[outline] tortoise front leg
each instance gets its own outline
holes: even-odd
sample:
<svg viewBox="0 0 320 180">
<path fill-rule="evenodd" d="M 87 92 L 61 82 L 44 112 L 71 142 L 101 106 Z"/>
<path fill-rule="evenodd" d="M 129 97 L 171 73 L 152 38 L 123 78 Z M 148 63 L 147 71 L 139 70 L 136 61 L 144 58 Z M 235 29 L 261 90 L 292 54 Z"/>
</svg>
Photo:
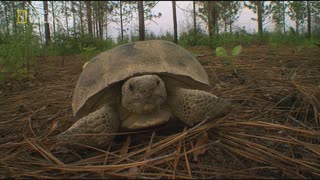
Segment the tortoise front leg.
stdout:
<svg viewBox="0 0 320 180">
<path fill-rule="evenodd" d="M 105 105 L 99 109 L 80 119 L 72 125 L 69 129 L 62 133 L 57 136 L 61 141 L 75 143 L 83 144 L 88 146 L 97 147 L 103 147 L 109 144 L 113 139 L 114 135 L 108 134 L 109 133 L 113 133 L 118 131 L 120 125 L 119 118 L 116 112 L 113 108 L 108 105 Z"/>
<path fill-rule="evenodd" d="M 179 119 L 188 125 L 193 126 L 194 124 L 203 120 L 207 117 L 212 118 L 217 118 L 226 115 L 231 112 L 233 108 L 231 103 L 228 101 L 218 97 L 208 92 L 203 91 L 199 90 L 179 88 L 175 88 L 177 89 L 171 90 L 168 94 L 168 103 L 174 115 Z"/>
</svg>

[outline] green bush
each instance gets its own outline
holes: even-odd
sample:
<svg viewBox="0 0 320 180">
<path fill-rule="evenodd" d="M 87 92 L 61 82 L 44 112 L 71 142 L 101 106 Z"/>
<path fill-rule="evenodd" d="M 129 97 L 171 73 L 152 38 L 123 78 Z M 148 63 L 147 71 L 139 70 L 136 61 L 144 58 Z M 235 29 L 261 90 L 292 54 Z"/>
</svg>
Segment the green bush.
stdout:
<svg viewBox="0 0 320 180">
<path fill-rule="evenodd" d="M 248 45 L 253 44 L 260 43 L 264 41 L 264 38 L 262 37 L 258 34 L 251 34 L 246 32 L 242 30 L 240 31 L 241 30 L 231 33 L 229 32 L 225 33 L 221 33 L 213 37 L 213 43 L 214 47 L 221 46 L 228 48 L 231 48 L 237 45 Z"/>
<path fill-rule="evenodd" d="M 39 37 L 35 35 L 32 31 L 32 26 L 27 24 L 28 25 L 18 27 L 18 29 L 11 34 L 2 34 L 1 36 L 2 42 L 0 50 L 0 80 L 4 80 L 4 74 L 8 75 L 12 77 L 23 77 L 28 76 L 31 71 L 31 66 L 34 62 L 32 60 L 38 49 L 40 49 Z"/>
<path fill-rule="evenodd" d="M 52 39 L 52 44 L 49 48 L 49 50 L 48 54 L 51 55 L 70 55 L 79 54 L 83 52 L 83 51 L 87 51 L 87 48 L 93 48 L 93 47 L 98 51 L 100 52 L 113 47 L 114 43 L 111 38 L 107 38 L 107 40 L 102 40 L 100 39 L 87 34 L 85 35 L 81 35 L 78 33 L 71 36 L 62 33 L 60 34 L 56 34 Z"/>
<path fill-rule="evenodd" d="M 59 34 L 55 34 L 52 38 L 52 42 L 51 46 L 48 47 L 48 55 L 55 56 L 66 55 L 70 55 L 80 53 L 80 45 L 77 39 L 78 38 L 73 37 L 63 33 L 57 33 Z"/>
<path fill-rule="evenodd" d="M 81 36 L 77 36 L 77 40 L 80 44 L 81 49 L 80 49 L 82 52 L 83 48 L 91 47 L 95 47 L 95 48 L 100 51 L 104 51 L 113 47 L 115 44 L 111 38 L 108 38 L 105 40 L 100 39 L 96 37 L 92 37 L 91 35 L 85 35 Z"/>
<path fill-rule="evenodd" d="M 185 32 L 182 32 L 179 38 L 179 44 L 184 47 L 194 46 L 199 45 L 205 45 L 210 46 L 210 42 L 209 37 L 206 33 L 200 30 L 197 30 L 196 34 L 193 29 L 191 29 Z"/>
<path fill-rule="evenodd" d="M 315 41 L 316 42 L 315 38 L 312 38 L 310 39 L 306 37 L 308 35 L 304 34 L 297 34 L 292 30 L 288 33 L 284 34 L 278 33 L 266 33 L 264 36 L 266 40 L 266 43 L 271 44 L 271 46 L 274 46 L 275 44 L 280 45 L 286 45 L 301 46 L 312 47 Z"/>
</svg>

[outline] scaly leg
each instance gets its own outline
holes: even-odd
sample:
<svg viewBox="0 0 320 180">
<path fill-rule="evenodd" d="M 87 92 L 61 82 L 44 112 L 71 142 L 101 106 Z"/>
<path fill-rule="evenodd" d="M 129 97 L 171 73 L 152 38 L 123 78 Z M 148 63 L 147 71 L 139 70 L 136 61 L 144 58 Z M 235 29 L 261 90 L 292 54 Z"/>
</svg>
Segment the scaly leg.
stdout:
<svg viewBox="0 0 320 180">
<path fill-rule="evenodd" d="M 120 125 L 120 121 L 117 114 L 113 108 L 112 109 L 109 105 L 105 105 L 99 109 L 80 119 L 76 122 L 67 130 L 59 135 L 58 136 L 59 139 L 66 142 L 77 143 L 95 147 L 103 147 L 109 144 L 113 139 L 114 135 L 108 135 L 108 133 L 113 133 L 118 131 Z"/>
<path fill-rule="evenodd" d="M 179 119 L 188 125 L 193 127 L 193 124 L 203 120 L 207 117 L 213 118 L 217 118 L 226 115 L 231 112 L 233 108 L 231 103 L 228 101 L 218 97 L 208 92 L 203 91 L 199 90 L 178 88 L 171 90 L 168 94 L 168 103 L 174 115 Z"/>
</svg>

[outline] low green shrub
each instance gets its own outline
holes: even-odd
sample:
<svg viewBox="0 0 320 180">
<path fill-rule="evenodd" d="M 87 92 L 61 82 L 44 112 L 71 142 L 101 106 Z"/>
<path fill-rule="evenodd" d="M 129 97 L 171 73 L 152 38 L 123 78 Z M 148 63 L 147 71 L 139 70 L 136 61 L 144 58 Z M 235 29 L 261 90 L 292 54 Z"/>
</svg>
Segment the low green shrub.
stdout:
<svg viewBox="0 0 320 180">
<path fill-rule="evenodd" d="M 34 56 L 36 55 L 38 49 L 40 49 L 39 38 L 32 30 L 32 26 L 28 24 L 24 25 L 26 26 L 21 26 L 15 31 L 10 34 L 6 33 L 1 35 L 1 39 L 2 41 L 0 45 L 1 46 L 0 51 L 0 80 L 2 80 L 9 75 L 11 77 L 22 77 L 27 76 L 32 70 L 31 66 L 34 62 L 32 61 Z"/>
</svg>

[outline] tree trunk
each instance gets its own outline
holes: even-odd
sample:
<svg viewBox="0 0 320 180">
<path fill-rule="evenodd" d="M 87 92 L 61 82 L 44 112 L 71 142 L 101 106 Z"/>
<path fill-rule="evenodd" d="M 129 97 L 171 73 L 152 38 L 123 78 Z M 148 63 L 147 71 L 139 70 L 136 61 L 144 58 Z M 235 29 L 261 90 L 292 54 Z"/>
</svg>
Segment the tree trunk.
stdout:
<svg viewBox="0 0 320 180">
<path fill-rule="evenodd" d="M 232 20 L 232 16 L 229 15 L 229 32 L 232 33 L 232 23 L 233 25 Z M 230 2 L 229 4 L 229 12 L 231 12 L 232 11 L 231 4 Z"/>
<path fill-rule="evenodd" d="M 26 59 L 27 73 L 31 72 L 30 71 L 30 60 L 29 62 L 30 57 L 31 49 L 30 51 L 30 46 L 27 46 L 27 51 L 26 53 L 27 55 Z M 30 0 L 29 5 L 29 6 L 27 10 L 27 14 L 30 14 L 30 6 L 32 6 L 31 2 L 32 3 Z M 26 6 L 25 8 L 26 4 L 26 1 L 24 1 L 23 4 L 23 9 L 26 9 Z M 27 21 L 29 21 L 28 18 Z M 26 23 L 25 26 L 26 28 Z"/>
<path fill-rule="evenodd" d="M 68 18 L 68 14 L 67 1 L 65 1 L 65 14 L 66 26 L 67 34 L 69 37 L 69 29 Z"/>
<path fill-rule="evenodd" d="M 55 14 L 54 7 L 54 3 L 55 2 L 51 1 L 51 6 L 52 16 L 53 22 L 52 20 L 53 25 L 52 23 L 53 27 L 53 35 L 57 34 L 56 33 L 55 22 Z"/>
<path fill-rule="evenodd" d="M 99 16 L 99 1 L 96 1 L 95 4 L 95 15 L 96 29 L 96 37 L 99 38 L 100 36 L 100 32 L 99 19 L 100 21 Z"/>
<path fill-rule="evenodd" d="M 210 43 L 212 39 L 214 34 L 213 31 L 214 31 L 213 28 L 213 23 L 212 18 L 213 20 L 212 15 L 212 1 L 207 1 L 208 5 L 207 14 L 208 12 L 208 27 L 209 35 Z"/>
<path fill-rule="evenodd" d="M 229 28 L 229 32 L 232 33 L 232 27 L 231 16 L 229 17 L 230 19 Z"/>
<path fill-rule="evenodd" d="M 7 32 L 9 35 L 10 33 L 10 19 L 8 18 L 6 18 Z M 8 17 L 8 10 L 6 6 L 4 7 L 5 11 L 5 17 Z"/>
<path fill-rule="evenodd" d="M 98 10 L 98 6 L 97 2 L 98 4 L 98 0 L 96 3 L 95 14 L 94 12 L 95 16 L 95 23 L 96 33 L 96 37 L 99 38 L 99 17 L 98 12 L 99 14 Z"/>
<path fill-rule="evenodd" d="M 218 33 L 218 14 L 216 4 L 218 2 L 212 1 L 207 1 L 208 5 L 207 9 L 208 13 L 208 25 L 209 37 L 210 41 L 211 41 L 215 34 Z"/>
<path fill-rule="evenodd" d="M 99 21 L 98 12 L 98 8 L 96 8 L 95 19 L 95 23 L 96 33 L 96 37 L 99 38 Z"/>
<path fill-rule="evenodd" d="M 144 15 L 143 1 L 138 1 L 138 8 L 139 24 L 139 39 L 140 41 L 144 41 L 145 39 L 145 30 Z"/>
<path fill-rule="evenodd" d="M 258 32 L 261 36 L 263 32 L 263 28 L 262 15 L 262 3 L 264 3 L 260 1 L 256 1 L 257 5 L 257 9 L 258 23 Z"/>
<path fill-rule="evenodd" d="M 13 32 L 17 32 L 17 13 L 15 13 L 17 8 L 16 7 L 15 2 L 13 1 L 11 1 L 11 7 L 12 9 L 11 10 L 13 13 L 12 17 L 13 15 L 13 27 L 12 28 Z"/>
<path fill-rule="evenodd" d="M 40 23 L 39 24 L 39 32 L 40 42 L 42 46 L 43 44 L 43 37 L 41 29 Z M 38 17 L 38 21 L 39 23 L 40 21 L 40 17 Z"/>
<path fill-rule="evenodd" d="M 173 18 L 174 33 L 174 43 L 178 44 L 178 39 L 177 26 L 177 22 L 176 7 L 176 1 L 172 1 Z"/>
<path fill-rule="evenodd" d="M 48 46 L 51 44 L 50 30 L 48 20 L 48 3 L 47 1 L 43 1 L 44 11 L 45 12 L 44 15 L 45 31 L 45 45 Z"/>
<path fill-rule="evenodd" d="M 97 30 L 98 32 L 97 25 L 97 1 L 93 1 L 93 5 L 92 12 L 93 18 L 92 16 L 93 20 L 93 33 L 95 37 L 98 37 L 98 33 Z"/>
<path fill-rule="evenodd" d="M 119 1 L 120 5 L 120 24 L 121 28 L 120 26 L 121 30 L 120 33 L 121 31 L 121 38 L 122 42 L 124 38 L 123 31 L 123 18 L 122 5 L 122 1 Z"/>
<path fill-rule="evenodd" d="M 227 20 L 225 18 L 224 21 L 225 33 L 227 32 Z"/>
<path fill-rule="evenodd" d="M 99 36 L 102 41 L 103 38 L 103 22 L 104 24 L 103 19 L 103 14 L 102 7 L 102 3 L 103 3 L 105 2 L 98 1 L 99 6 L 98 7 L 99 13 L 98 18 L 99 16 L 99 34 L 100 32 Z M 107 11 L 106 13 L 108 13 Z"/>
<path fill-rule="evenodd" d="M 92 16 L 91 5 L 91 1 L 85 1 L 87 10 L 87 15 L 88 25 L 87 23 L 88 27 L 88 32 L 91 36 L 93 35 L 92 20 Z"/>
<path fill-rule="evenodd" d="M 17 20 L 16 16 L 13 16 L 13 22 L 14 20 L 13 25 L 13 27 L 12 29 L 15 33 L 17 30 Z M 12 11 L 14 14 L 16 12 L 16 8 L 15 4 L 16 2 L 15 1 L 11 1 L 11 5 Z"/>
<path fill-rule="evenodd" d="M 299 21 L 297 19 L 296 24 L 296 33 L 298 36 L 299 32 Z"/>
<path fill-rule="evenodd" d="M 106 41 L 108 38 L 108 11 L 106 11 L 105 18 L 105 31 Z M 108 9 L 108 1 L 106 1 L 106 9 Z"/>
<path fill-rule="evenodd" d="M 212 13 L 213 21 L 214 31 L 214 35 L 217 34 L 219 34 L 219 29 L 218 24 L 219 16 L 218 12 L 217 3 L 218 2 L 214 1 L 211 3 L 213 4 L 212 9 L 213 7 Z"/>
<path fill-rule="evenodd" d="M 309 1 L 305 2 L 307 3 L 307 24 L 308 38 L 311 38 L 311 14 L 310 5 Z"/>
<path fill-rule="evenodd" d="M 286 24 L 285 13 L 285 1 L 283 1 L 283 32 L 285 35 L 286 29 L 285 28 Z"/>
<path fill-rule="evenodd" d="M 94 14 L 92 14 L 92 22 L 93 20 L 92 29 L 92 34 L 94 38 L 96 35 L 96 26 L 94 16 Z"/>
<path fill-rule="evenodd" d="M 71 8 L 73 19 L 73 24 L 74 34 L 76 34 L 77 29 L 76 28 L 77 26 L 76 21 L 75 10 L 74 5 L 75 7 L 75 2 L 73 1 L 71 1 Z"/>
<path fill-rule="evenodd" d="M 194 0 L 193 2 L 193 23 L 194 33 L 196 34 L 197 33 L 196 20 L 196 11 L 195 6 L 196 2 Z"/>
<path fill-rule="evenodd" d="M 80 22 L 80 29 L 82 36 L 84 33 L 83 18 L 82 7 L 82 3 L 83 2 L 79 1 L 79 8 Z"/>
</svg>

